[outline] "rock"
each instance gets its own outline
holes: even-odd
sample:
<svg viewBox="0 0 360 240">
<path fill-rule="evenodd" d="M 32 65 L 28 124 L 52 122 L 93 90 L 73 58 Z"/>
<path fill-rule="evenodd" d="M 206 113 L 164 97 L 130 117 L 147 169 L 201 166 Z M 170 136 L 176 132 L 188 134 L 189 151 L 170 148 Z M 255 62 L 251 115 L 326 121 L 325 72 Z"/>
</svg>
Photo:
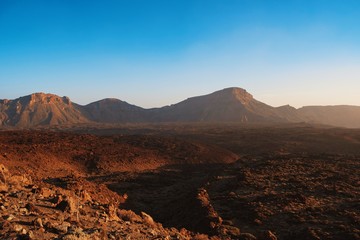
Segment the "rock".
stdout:
<svg viewBox="0 0 360 240">
<path fill-rule="evenodd" d="M 28 213 L 28 209 L 26 208 L 20 208 L 19 210 L 20 214 L 25 215 L 29 214 Z"/>
<path fill-rule="evenodd" d="M 261 240 L 277 240 L 277 236 L 276 238 L 275 234 L 268 230 L 269 231 L 264 232 L 260 238 L 258 239 Z"/>
<path fill-rule="evenodd" d="M 38 218 L 33 221 L 33 225 L 38 228 L 43 228 L 43 223 L 41 218 Z"/>
<path fill-rule="evenodd" d="M 40 189 L 39 193 L 42 197 L 47 198 L 52 197 L 50 196 L 54 195 L 54 193 L 51 189 L 44 187 Z"/>
<path fill-rule="evenodd" d="M 54 224 L 52 222 L 48 221 L 44 221 L 43 225 L 45 229 L 46 228 L 48 230 L 55 229 Z"/>
<path fill-rule="evenodd" d="M 71 197 L 67 196 L 66 198 L 58 203 L 55 208 L 60 210 L 64 212 L 66 211 L 67 212 L 72 213 L 77 212 L 77 208 L 74 199 Z"/>
<path fill-rule="evenodd" d="M 86 234 L 85 234 L 82 236 L 78 236 L 74 234 L 69 234 L 65 235 L 62 239 L 63 240 L 87 240 L 92 239 Z"/>
<path fill-rule="evenodd" d="M 220 229 L 225 235 L 229 235 L 233 238 L 235 238 L 239 236 L 240 236 L 241 232 L 239 228 L 232 226 L 226 225 L 222 225 Z"/>
<path fill-rule="evenodd" d="M 196 234 L 193 239 L 196 240 L 209 240 L 209 239 L 208 235 L 202 234 Z M 218 240 L 217 238 L 216 240 Z"/>
<path fill-rule="evenodd" d="M 7 193 L 9 189 L 7 185 L 1 182 L 0 183 L 0 193 Z"/>
<path fill-rule="evenodd" d="M 32 184 L 32 180 L 26 176 L 24 175 L 14 175 L 8 178 L 8 184 L 18 187 L 27 186 L 25 185 L 30 185 Z"/>
<path fill-rule="evenodd" d="M 158 231 L 154 230 L 156 229 L 151 229 L 150 231 L 149 229 L 149 233 L 153 236 L 155 236 L 159 235 Z"/>
<path fill-rule="evenodd" d="M 27 203 L 25 206 L 26 209 L 30 212 L 38 212 L 38 211 L 37 207 L 33 204 L 31 203 Z"/>
<path fill-rule="evenodd" d="M 11 214 L 5 217 L 6 216 L 4 216 L 7 221 L 10 221 L 14 219 L 15 217 L 15 216 Z"/>
<path fill-rule="evenodd" d="M 4 193 L 8 192 L 7 178 L 9 177 L 9 172 L 7 168 L 2 164 L 0 164 L 0 192 Z"/>
<path fill-rule="evenodd" d="M 31 231 L 28 232 L 29 239 L 35 239 L 34 233 Z"/>
<path fill-rule="evenodd" d="M 122 220 L 126 221 L 130 221 L 132 223 L 140 223 L 142 222 L 142 218 L 138 215 L 134 213 L 134 212 L 130 210 L 118 209 L 117 214 Z"/>
<path fill-rule="evenodd" d="M 21 225 L 17 224 L 13 225 L 13 227 L 14 231 L 18 232 L 22 231 L 23 227 Z"/>
<path fill-rule="evenodd" d="M 256 219 L 255 218 L 254 223 L 258 225 L 262 225 L 262 221 L 258 219 Z"/>
<path fill-rule="evenodd" d="M 66 233 L 68 232 L 68 228 L 72 225 L 68 222 L 64 221 L 63 223 L 55 226 L 53 226 L 53 230 L 54 229 L 59 233 Z"/>
<path fill-rule="evenodd" d="M 72 240 L 81 240 L 94 239 L 90 237 L 90 236 L 83 232 L 83 229 L 79 227 L 75 227 L 68 230 L 68 233 L 61 239 Z"/>
<path fill-rule="evenodd" d="M 4 185 L 7 181 L 8 176 L 9 178 L 9 172 L 7 168 L 2 164 L 0 164 L 0 183 L 4 183 Z"/>
<path fill-rule="evenodd" d="M 6 221 L 0 221 L 0 229 L 4 230 L 8 230 L 11 229 L 12 226 L 10 222 L 5 220 Z"/>
<path fill-rule="evenodd" d="M 89 202 L 91 203 L 92 201 L 91 195 L 85 190 L 82 190 L 79 195 L 80 195 L 81 200 L 86 203 Z"/>
<path fill-rule="evenodd" d="M 109 221 L 120 221 L 120 219 L 117 215 L 117 208 L 112 204 L 110 204 L 108 209 L 108 213 Z"/>
<path fill-rule="evenodd" d="M 53 203 L 55 206 L 60 203 L 63 199 L 61 195 L 57 195 L 55 196 L 50 199 L 49 198 L 49 202 Z"/>
<path fill-rule="evenodd" d="M 155 226 L 156 224 L 151 216 L 144 212 L 141 212 L 141 215 L 145 223 L 150 226 Z"/>
<path fill-rule="evenodd" d="M 240 240 L 256 240 L 257 238 L 253 235 L 249 233 L 241 233 L 238 238 Z"/>
</svg>

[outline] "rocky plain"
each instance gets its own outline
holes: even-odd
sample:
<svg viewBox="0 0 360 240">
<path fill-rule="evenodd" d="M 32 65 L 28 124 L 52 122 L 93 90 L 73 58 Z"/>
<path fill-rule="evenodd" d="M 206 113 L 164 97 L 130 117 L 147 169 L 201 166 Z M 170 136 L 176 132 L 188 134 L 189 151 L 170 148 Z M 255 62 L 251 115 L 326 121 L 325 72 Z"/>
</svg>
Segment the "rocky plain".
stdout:
<svg viewBox="0 0 360 240">
<path fill-rule="evenodd" d="M 0 132 L 0 239 L 264 239 L 360 239 L 360 130 L 318 126 L 307 124 L 194 124 L 118 124 L 98 125 L 90 124 L 44 127 L 33 130 L 8 130 Z"/>
</svg>

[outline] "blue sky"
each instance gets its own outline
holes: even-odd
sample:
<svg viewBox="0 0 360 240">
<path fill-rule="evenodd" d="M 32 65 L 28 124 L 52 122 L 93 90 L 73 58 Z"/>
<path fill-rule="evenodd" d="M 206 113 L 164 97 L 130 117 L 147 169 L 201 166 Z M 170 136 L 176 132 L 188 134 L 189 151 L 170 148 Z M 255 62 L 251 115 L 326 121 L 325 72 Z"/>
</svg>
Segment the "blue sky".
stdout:
<svg viewBox="0 0 360 240">
<path fill-rule="evenodd" d="M 47 92 L 70 97 L 74 102 L 85 104 L 107 97 L 115 97 L 146 108 L 162 106 L 178 102 L 188 97 L 205 94 L 221 89 L 234 86 L 245 88 L 257 99 L 273 106 L 289 104 L 293 106 L 343 104 L 360 105 L 360 0 L 263 0 L 140 0 L 94 1 L 54 0 L 50 1 L 0 0 L 0 99 L 10 99 L 36 92 Z"/>
</svg>

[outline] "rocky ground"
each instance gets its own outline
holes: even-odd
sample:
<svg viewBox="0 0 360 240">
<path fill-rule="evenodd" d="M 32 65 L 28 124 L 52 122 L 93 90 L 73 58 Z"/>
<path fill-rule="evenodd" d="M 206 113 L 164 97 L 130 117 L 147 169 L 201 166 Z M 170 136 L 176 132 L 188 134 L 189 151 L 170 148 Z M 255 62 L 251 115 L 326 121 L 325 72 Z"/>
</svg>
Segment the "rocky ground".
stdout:
<svg viewBox="0 0 360 240">
<path fill-rule="evenodd" d="M 261 126 L 251 127 L 175 126 L 165 125 L 160 127 L 109 129 L 92 129 L 100 136 L 85 134 L 89 129 L 75 129 L 79 134 L 66 132 L 30 131 L 0 132 L 0 239 L 255 239 L 263 240 L 286 239 L 360 239 L 360 132 L 356 130 L 319 128 L 305 126 L 265 127 Z"/>
<path fill-rule="evenodd" d="M 231 235 L 233 239 L 240 239 L 240 232 L 248 233 L 258 239 L 313 239 L 360 239 L 360 180 L 359 173 L 360 165 L 358 156 L 350 155 L 345 156 L 339 155 L 318 156 L 314 155 L 295 156 L 291 155 L 266 155 L 256 158 L 242 159 L 232 164 L 187 168 L 175 166 L 158 172 L 150 171 L 135 175 L 131 177 L 120 174 L 93 180 L 108 184 L 109 188 L 119 193 L 128 193 L 128 200 L 122 207 L 138 212 L 144 210 L 151 214 L 155 219 L 167 226 L 183 227 L 196 232 L 200 232 L 215 236 L 220 236 L 224 233 Z"/>
<path fill-rule="evenodd" d="M 77 184 L 82 180 L 71 177 L 62 180 L 61 184 L 70 185 L 63 188 L 54 186 L 53 184 L 36 184 L 28 176 L 22 175 L 11 175 L 4 165 L 0 165 L 0 213 L 1 217 L 0 222 L 0 233 L 1 239 L 65 239 L 69 240 L 78 239 L 187 239 L 209 239 L 207 235 L 193 233 L 185 229 L 165 228 L 161 224 L 154 221 L 151 216 L 142 211 L 139 216 L 132 211 L 119 208 L 119 204 L 125 199 L 121 197 L 115 197 L 111 203 L 106 203 L 92 199 L 92 194 L 81 188 L 81 185 Z"/>
<path fill-rule="evenodd" d="M 206 184 L 214 208 L 223 219 L 227 219 L 242 230 L 247 232 L 256 233 L 270 230 L 280 239 L 360 239 L 360 180 L 359 173 L 360 165 L 358 156 L 325 155 L 313 156 L 274 155 L 261 157 L 254 159 L 243 159 L 235 164 L 231 168 L 227 168 Z"/>
</svg>

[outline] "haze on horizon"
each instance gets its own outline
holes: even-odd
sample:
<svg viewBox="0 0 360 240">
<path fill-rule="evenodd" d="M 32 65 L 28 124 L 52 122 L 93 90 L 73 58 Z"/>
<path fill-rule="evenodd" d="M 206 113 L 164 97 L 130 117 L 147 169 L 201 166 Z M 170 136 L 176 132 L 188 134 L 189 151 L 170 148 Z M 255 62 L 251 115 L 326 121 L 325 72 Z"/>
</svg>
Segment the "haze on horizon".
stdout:
<svg viewBox="0 0 360 240">
<path fill-rule="evenodd" d="M 37 92 L 45 92 L 69 96 L 75 103 L 86 104 L 103 98 L 114 97 L 146 108 L 162 106 L 178 102 L 189 97 L 206 94 L 228 87 L 243 87 L 257 99 L 273 106 L 289 104 L 295 107 L 307 105 L 360 105 L 359 91 L 360 83 L 360 2 L 355 0 L 342 1 L 338 0 L 291 1 L 257 0 L 206 0 L 106 1 L 24 1 L 1 0 L 0 5 L 0 99 L 11 99 Z"/>
</svg>

